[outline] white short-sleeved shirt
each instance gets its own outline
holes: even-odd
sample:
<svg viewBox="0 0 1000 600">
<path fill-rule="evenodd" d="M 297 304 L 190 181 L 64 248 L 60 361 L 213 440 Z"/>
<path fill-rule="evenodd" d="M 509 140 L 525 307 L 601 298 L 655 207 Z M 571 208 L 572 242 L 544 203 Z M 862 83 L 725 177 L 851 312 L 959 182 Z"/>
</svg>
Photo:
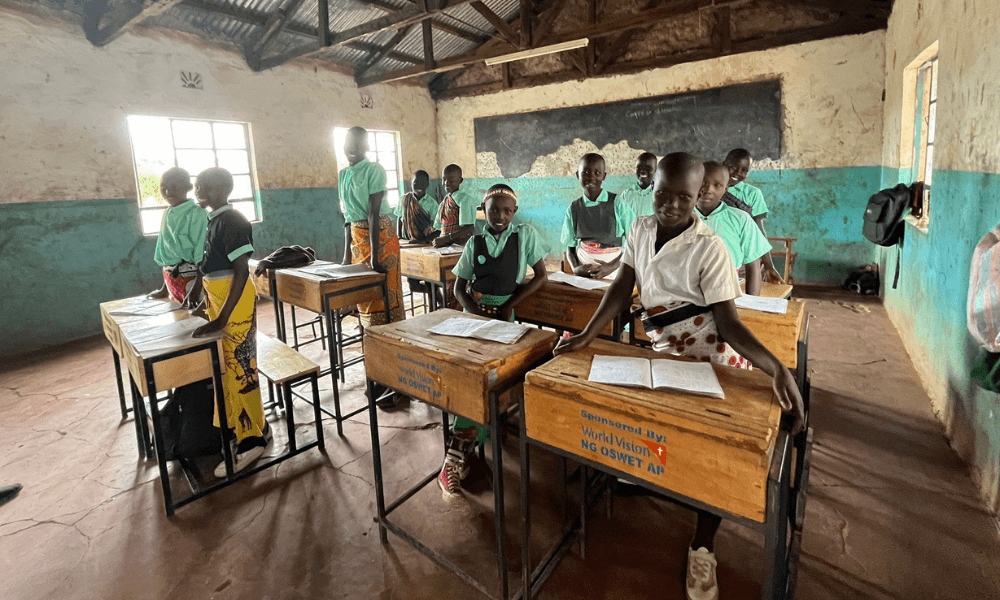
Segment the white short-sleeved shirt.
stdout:
<svg viewBox="0 0 1000 600">
<path fill-rule="evenodd" d="M 705 306 L 734 299 L 742 295 L 737 272 L 724 241 L 699 218 L 694 218 L 692 225 L 678 236 L 664 244 L 659 253 L 655 251 L 657 227 L 655 214 L 636 219 L 626 240 L 621 263 L 631 266 L 635 271 L 642 305 L 649 308 L 680 301 Z"/>
</svg>

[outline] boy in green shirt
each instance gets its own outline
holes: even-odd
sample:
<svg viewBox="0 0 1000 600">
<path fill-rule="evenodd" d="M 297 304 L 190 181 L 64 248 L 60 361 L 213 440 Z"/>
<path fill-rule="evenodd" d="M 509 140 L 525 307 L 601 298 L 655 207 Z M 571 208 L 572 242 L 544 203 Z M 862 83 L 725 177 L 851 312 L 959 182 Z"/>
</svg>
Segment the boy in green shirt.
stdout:
<svg viewBox="0 0 1000 600">
<path fill-rule="evenodd" d="M 657 158 L 653 153 L 645 152 L 638 157 L 636 167 L 636 181 L 619 194 L 619 198 L 631 207 L 637 218 L 653 214 L 653 207 L 652 186 L 657 164 Z"/>
<path fill-rule="evenodd" d="M 159 289 L 148 295 L 152 298 L 171 298 L 186 305 L 192 305 L 190 294 L 197 277 L 197 266 L 202 257 L 208 225 L 208 212 L 186 197 L 193 187 L 189 173 L 183 169 L 175 167 L 166 171 L 161 178 L 161 193 L 169 205 L 163 216 L 154 254 L 154 261 L 161 266 L 164 283 Z"/>
<path fill-rule="evenodd" d="M 440 230 L 440 235 L 433 240 L 433 246 L 442 247 L 454 244 L 463 244 L 474 234 L 476 219 L 476 210 L 480 203 L 478 199 L 470 192 L 461 189 L 461 185 L 464 181 L 462 168 L 455 164 L 450 164 L 442 171 L 442 184 L 447 193 L 440 205 L 435 218 L 434 228 Z"/>
<path fill-rule="evenodd" d="M 711 228 L 724 241 L 737 269 L 745 266 L 746 278 L 746 294 L 759 296 L 761 287 L 761 267 L 759 259 L 771 249 L 767 240 L 747 213 L 727 205 L 721 200 L 727 189 L 727 181 L 730 176 L 728 170 L 723 164 L 716 162 L 706 162 L 704 178 L 694 213 Z"/>
<path fill-rule="evenodd" d="M 764 222 L 768 214 L 768 209 L 760 189 L 745 182 L 751 166 L 751 153 L 747 150 L 740 147 L 729 152 L 723 164 L 728 168 L 730 176 L 728 192 L 751 207 L 751 216 L 758 226 L 762 234 L 766 237 Z M 766 280 L 775 283 L 784 283 L 783 279 L 775 268 L 769 252 L 763 254 L 763 273 Z"/>
<path fill-rule="evenodd" d="M 397 234 L 400 240 L 408 240 L 414 243 L 427 244 L 440 234 L 434 227 L 434 217 L 438 211 L 438 203 L 435 198 L 427 194 L 429 183 L 429 176 L 426 171 L 418 170 L 414 174 L 411 180 L 411 192 L 407 193 L 399 203 L 394 214 L 398 217 L 397 228 Z"/>
</svg>

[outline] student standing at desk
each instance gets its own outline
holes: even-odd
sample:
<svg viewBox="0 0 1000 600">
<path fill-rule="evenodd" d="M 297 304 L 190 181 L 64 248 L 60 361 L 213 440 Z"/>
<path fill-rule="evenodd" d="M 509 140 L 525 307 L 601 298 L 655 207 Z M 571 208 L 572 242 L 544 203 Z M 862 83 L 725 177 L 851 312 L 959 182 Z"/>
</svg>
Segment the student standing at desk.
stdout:
<svg viewBox="0 0 1000 600">
<path fill-rule="evenodd" d="M 511 223 L 517 209 L 517 197 L 513 189 L 504 184 L 496 184 L 486 192 L 483 204 L 487 222 L 485 231 L 472 237 L 454 269 L 456 277 L 455 295 L 467 312 L 490 318 L 512 321 L 514 309 L 521 301 L 539 289 L 547 280 L 544 259 L 547 253 L 542 249 L 538 234 L 528 225 Z M 461 494 L 461 480 L 467 476 L 469 471 L 467 459 L 477 443 L 483 443 L 488 439 L 489 429 L 457 415 L 438 482 L 444 497 L 450 500 Z M 522 285 L 529 265 L 533 271 L 533 277 L 529 283 Z"/>
<path fill-rule="evenodd" d="M 771 250 L 770 245 L 749 215 L 722 202 L 722 198 L 726 191 L 729 172 L 720 162 L 705 162 L 705 178 L 699 196 L 695 214 L 723 239 L 737 269 L 745 267 L 746 273 L 746 294 L 757 296 L 761 295 L 762 280 L 760 258 Z"/>
<path fill-rule="evenodd" d="M 418 244 L 427 244 L 440 234 L 434 227 L 434 221 L 437 214 L 439 205 L 435 198 L 427 194 L 429 183 L 429 175 L 426 171 L 418 170 L 413 175 L 411 182 L 411 192 L 407 193 L 399 203 L 395 213 L 399 219 L 397 225 L 397 233 L 400 240 L 406 240 Z"/>
<path fill-rule="evenodd" d="M 232 207 L 227 201 L 233 187 L 233 177 L 227 170 L 217 167 L 204 170 L 196 180 L 196 194 L 202 207 L 211 210 L 203 257 L 199 267 L 206 311 L 210 322 L 193 331 L 193 337 L 202 337 L 224 330 L 222 343 L 224 368 L 222 379 L 226 409 L 226 425 L 233 433 L 234 472 L 239 472 L 257 461 L 272 443 L 272 436 L 264 414 L 256 364 L 256 290 L 250 278 L 248 261 L 253 250 L 251 225 L 244 215 Z M 224 460 L 215 470 L 216 477 L 222 478 L 227 475 Z M 214 421 L 215 427 L 221 427 L 221 416 L 216 413 Z"/>
<path fill-rule="evenodd" d="M 638 157 L 636 165 L 636 181 L 617 196 L 631 208 L 636 218 L 653 215 L 652 185 L 657 165 L 657 158 L 653 153 L 645 152 Z"/>
<path fill-rule="evenodd" d="M 730 177 L 728 192 L 750 207 L 750 215 L 758 226 L 762 234 L 766 237 L 764 222 L 768 214 L 768 209 L 760 189 L 745 182 L 751 166 L 751 153 L 747 150 L 740 147 L 729 152 L 724 162 L 729 171 Z M 769 251 L 762 257 L 763 267 L 763 274 L 766 281 L 774 283 L 785 283 L 774 267 Z"/>
<path fill-rule="evenodd" d="M 575 351 L 588 345 L 608 323 L 630 305 L 634 286 L 638 285 L 643 306 L 647 307 L 643 321 L 657 351 L 667 351 L 718 363 L 746 367 L 745 357 L 774 378 L 774 390 L 783 411 L 794 413 L 793 434 L 801 429 L 804 418 L 803 402 L 794 377 L 767 348 L 762 345 L 740 320 L 733 300 L 740 295 L 737 274 L 723 241 L 692 213 L 704 178 L 704 167 L 699 159 L 687 153 L 674 153 L 659 161 L 654 187 L 655 215 L 637 219 L 626 242 L 619 274 L 606 293 L 598 310 L 582 333 L 560 341 L 554 352 L 558 354 Z M 690 600 L 718 598 L 714 539 L 722 519 L 699 511 L 696 531 L 688 552 L 687 593 Z"/>
<path fill-rule="evenodd" d="M 604 278 L 614 273 L 618 268 L 621 256 L 623 239 L 635 218 L 633 211 L 625 202 L 603 189 L 606 171 L 604 158 L 600 154 L 588 153 L 582 157 L 578 167 L 577 175 L 584 193 L 568 207 L 561 232 L 561 243 L 567 247 L 565 259 L 575 275 L 585 277 Z"/>
<path fill-rule="evenodd" d="M 170 297 L 179 302 L 195 302 L 188 298 L 197 278 L 198 268 L 204 250 L 208 221 L 207 212 L 187 197 L 193 187 L 189 173 L 183 169 L 175 167 L 167 170 L 161 178 L 161 193 L 169 205 L 163 216 L 154 254 L 154 261 L 162 267 L 163 285 L 148 296 L 152 298 L 165 298 Z"/>
</svg>

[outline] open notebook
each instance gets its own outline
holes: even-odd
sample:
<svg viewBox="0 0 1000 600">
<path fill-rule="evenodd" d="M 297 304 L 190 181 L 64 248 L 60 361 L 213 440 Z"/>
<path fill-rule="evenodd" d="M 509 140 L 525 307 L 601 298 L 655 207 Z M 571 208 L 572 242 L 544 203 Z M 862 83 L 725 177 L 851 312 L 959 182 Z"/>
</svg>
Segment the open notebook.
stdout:
<svg viewBox="0 0 1000 600">
<path fill-rule="evenodd" d="M 484 320 L 459 317 L 452 317 L 428 329 L 428 331 L 435 334 L 478 339 L 488 341 L 493 341 L 507 344 L 511 344 L 517 341 L 530 329 L 524 325 L 496 320 Z"/>
<path fill-rule="evenodd" d="M 671 390 L 724 399 L 724 393 L 711 364 L 703 362 L 692 362 L 664 359 L 653 359 L 599 355 L 594 355 L 589 378 L 590 382 L 663 390 Z"/>
</svg>

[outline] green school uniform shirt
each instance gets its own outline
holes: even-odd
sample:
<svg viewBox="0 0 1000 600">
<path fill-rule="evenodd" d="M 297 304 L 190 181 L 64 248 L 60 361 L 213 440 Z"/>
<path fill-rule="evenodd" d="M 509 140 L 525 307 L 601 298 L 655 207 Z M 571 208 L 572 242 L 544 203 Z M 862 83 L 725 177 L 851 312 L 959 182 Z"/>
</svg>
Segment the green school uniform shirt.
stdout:
<svg viewBox="0 0 1000 600">
<path fill-rule="evenodd" d="M 696 208 L 695 213 L 724 241 L 737 269 L 756 260 L 771 250 L 771 246 L 754 221 L 746 212 L 731 207 L 724 203 L 720 203 L 718 207 L 707 216 L 702 214 L 700 209 Z"/>
<path fill-rule="evenodd" d="M 636 180 L 631 185 L 625 189 L 619 194 L 618 198 L 626 202 L 635 214 L 636 219 L 637 218 L 654 214 L 653 203 L 653 185 L 651 184 L 646 189 L 642 189 Z"/>
<path fill-rule="evenodd" d="M 356 164 L 342 169 L 339 174 L 339 194 L 344 214 L 345 222 L 350 223 L 367 220 L 368 216 L 370 194 L 386 191 L 386 170 L 380 165 L 364 159 Z M 380 215 L 389 215 L 394 211 L 389 205 L 387 198 L 383 198 L 380 210 Z"/>
<path fill-rule="evenodd" d="M 768 213 L 768 209 L 760 189 L 744 182 L 732 186 L 727 190 L 738 198 L 750 205 L 753 217 L 757 217 Z"/>
<path fill-rule="evenodd" d="M 517 285 L 524 280 L 528 268 L 533 266 L 548 254 L 542 246 L 540 237 L 530 225 L 511 223 L 506 230 L 497 236 L 492 235 L 487 228 L 483 233 L 488 253 L 495 258 L 501 254 L 513 232 L 518 232 L 519 259 Z M 469 282 L 474 280 L 474 244 L 471 239 L 466 245 L 460 258 L 453 269 L 453 274 Z"/>
<path fill-rule="evenodd" d="M 433 218 L 436 218 L 439 205 L 438 201 L 431 195 L 425 193 L 425 195 L 416 202 Z M 400 200 L 395 210 L 395 215 L 401 219 L 404 215 L 404 207 L 406 203 L 405 195 L 404 198 Z M 413 193 L 406 193 L 406 197 Z"/>
<path fill-rule="evenodd" d="M 631 207 L 620 196 L 615 199 L 616 230 L 615 237 L 625 238 L 632 224 L 636 217 Z M 576 237 L 576 225 L 573 218 L 572 203 L 567 209 L 562 228 L 560 240 L 565 247 L 574 247 L 579 246 L 581 240 Z M 589 207 L 608 201 L 608 190 L 603 190 L 595 202 L 583 196 L 584 206 Z"/>
<path fill-rule="evenodd" d="M 209 218 L 207 211 L 199 206 L 191 199 L 175 207 L 169 207 L 164 213 L 154 255 L 155 262 L 161 266 L 173 266 L 185 261 L 195 264 L 200 264 L 204 250 Z"/>
<path fill-rule="evenodd" d="M 473 194 L 460 188 L 450 195 L 459 207 L 459 226 L 475 225 L 477 209 L 482 202 L 482 200 Z M 434 228 L 441 230 L 441 223 L 440 214 L 436 209 L 434 215 Z M 441 203 L 443 205 L 447 200 L 447 194 Z"/>
</svg>

